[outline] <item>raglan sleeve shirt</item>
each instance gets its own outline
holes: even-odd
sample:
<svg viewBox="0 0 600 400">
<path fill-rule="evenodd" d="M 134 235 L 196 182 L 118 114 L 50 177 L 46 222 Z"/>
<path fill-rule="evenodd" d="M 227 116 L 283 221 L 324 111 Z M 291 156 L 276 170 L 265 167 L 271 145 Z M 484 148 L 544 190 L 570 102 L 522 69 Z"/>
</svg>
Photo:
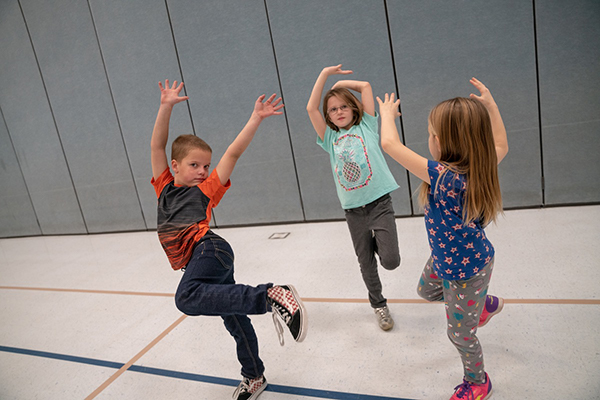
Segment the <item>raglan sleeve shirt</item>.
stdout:
<svg viewBox="0 0 600 400">
<path fill-rule="evenodd" d="M 354 125 L 348 130 L 342 129 L 338 132 L 327 127 L 322 141 L 317 135 L 317 144 L 329 154 L 331 169 L 335 181 L 337 194 L 343 209 L 350 209 L 360 207 L 376 200 L 382 196 L 395 190 L 399 187 L 389 169 L 379 145 L 378 124 L 378 113 L 372 116 L 365 112 L 359 125 Z"/>
<path fill-rule="evenodd" d="M 229 180 L 224 186 L 221 182 L 215 168 L 207 179 L 197 186 L 190 187 L 176 185 L 169 168 L 166 168 L 156 181 L 153 177 L 151 181 L 154 187 L 158 199 L 157 216 L 157 230 L 160 242 L 168 258 L 173 269 L 177 270 L 183 268 L 189 261 L 193 252 L 195 244 L 204 236 L 209 229 L 212 208 L 217 206 L 225 193 L 232 186 Z"/>
</svg>

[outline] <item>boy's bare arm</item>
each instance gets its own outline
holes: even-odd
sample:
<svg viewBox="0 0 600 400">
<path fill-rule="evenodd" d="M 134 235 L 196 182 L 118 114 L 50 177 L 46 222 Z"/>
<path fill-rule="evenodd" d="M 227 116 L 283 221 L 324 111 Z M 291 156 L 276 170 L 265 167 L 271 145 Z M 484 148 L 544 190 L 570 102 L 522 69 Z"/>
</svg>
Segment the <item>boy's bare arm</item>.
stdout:
<svg viewBox="0 0 600 400">
<path fill-rule="evenodd" d="M 169 165 L 166 153 L 166 147 L 168 139 L 169 123 L 173 107 L 177 103 L 187 100 L 188 96 L 178 96 L 183 87 L 183 82 L 178 85 L 176 80 L 170 88 L 169 86 L 169 80 L 166 80 L 164 89 L 161 81 L 159 87 L 161 91 L 161 102 L 154 127 L 151 140 L 151 162 L 153 175 L 154 179 L 158 179 L 161 174 Z"/>
<path fill-rule="evenodd" d="M 247 148 L 253 139 L 256 132 L 262 121 L 270 116 L 284 114 L 280 110 L 285 105 L 279 103 L 282 98 L 275 99 L 276 95 L 272 94 L 263 104 L 266 95 L 262 95 L 256 100 L 253 113 L 242 130 L 228 148 L 217 165 L 216 170 L 222 184 L 225 185 L 228 181 L 238 160 Z"/>
</svg>

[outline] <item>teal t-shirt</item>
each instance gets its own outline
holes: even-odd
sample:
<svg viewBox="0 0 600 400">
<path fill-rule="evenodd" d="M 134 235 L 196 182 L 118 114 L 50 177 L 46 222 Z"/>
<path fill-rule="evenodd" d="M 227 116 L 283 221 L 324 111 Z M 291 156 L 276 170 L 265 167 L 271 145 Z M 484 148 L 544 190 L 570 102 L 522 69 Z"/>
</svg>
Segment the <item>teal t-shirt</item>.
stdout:
<svg viewBox="0 0 600 400">
<path fill-rule="evenodd" d="M 378 124 L 378 113 L 374 116 L 364 113 L 360 124 L 352 126 L 349 130 L 340 129 L 339 133 L 327 126 L 323 141 L 317 136 L 317 144 L 329 153 L 331 166 L 336 185 L 337 192 L 342 208 L 349 209 L 363 206 L 391 192 L 399 187 L 389 169 L 379 145 Z"/>
</svg>

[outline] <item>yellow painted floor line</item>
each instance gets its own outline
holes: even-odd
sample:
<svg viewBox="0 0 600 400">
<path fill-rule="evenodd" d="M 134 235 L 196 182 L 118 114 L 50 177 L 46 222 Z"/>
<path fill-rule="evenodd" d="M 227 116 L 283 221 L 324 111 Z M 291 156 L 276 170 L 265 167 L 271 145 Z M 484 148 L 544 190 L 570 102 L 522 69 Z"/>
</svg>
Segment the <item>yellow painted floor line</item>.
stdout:
<svg viewBox="0 0 600 400">
<path fill-rule="evenodd" d="M 0 286 L 0 289 L 28 290 L 35 291 L 67 292 L 78 293 L 106 294 L 127 295 L 147 296 L 166 297 L 174 297 L 173 293 L 140 292 L 126 291 L 97 290 L 85 289 L 52 288 L 29 287 L 7 286 Z"/>
<path fill-rule="evenodd" d="M 108 379 L 86 398 L 86 400 L 90 400 L 94 398 L 99 394 L 114 381 L 121 375 L 126 371 L 138 360 L 160 341 L 170 332 L 184 320 L 187 316 L 182 314 L 178 319 L 159 335 L 143 349 L 124 365 Z"/>
<path fill-rule="evenodd" d="M 96 290 L 82 289 L 47 288 L 31 287 L 9 286 L 0 286 L 0 289 L 13 290 L 45 291 L 58 292 L 84 293 L 99 294 L 126 295 L 164 297 L 174 297 L 174 293 L 141 292 L 127 291 Z M 505 303 L 510 304 L 549 304 L 572 305 L 600 305 L 600 299 L 505 299 Z M 368 303 L 368 299 L 338 298 L 316 298 L 302 297 L 303 302 L 334 303 Z M 428 304 L 430 303 L 422 299 L 387 299 L 388 303 L 397 304 Z"/>
</svg>

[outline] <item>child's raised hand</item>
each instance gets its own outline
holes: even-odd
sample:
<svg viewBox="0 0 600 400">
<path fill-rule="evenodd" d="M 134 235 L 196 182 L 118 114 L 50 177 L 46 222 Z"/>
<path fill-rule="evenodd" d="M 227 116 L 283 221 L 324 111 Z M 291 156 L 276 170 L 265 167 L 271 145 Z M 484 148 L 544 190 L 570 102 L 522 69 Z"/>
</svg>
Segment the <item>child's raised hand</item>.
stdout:
<svg viewBox="0 0 600 400">
<path fill-rule="evenodd" d="M 161 91 L 161 104 L 168 105 L 172 106 L 178 103 L 189 99 L 189 96 L 178 96 L 183 87 L 183 81 L 177 87 L 177 80 L 174 81 L 171 87 L 169 87 L 169 81 L 170 80 L 166 79 L 164 88 L 162 82 L 159 82 L 159 87 Z"/>
<path fill-rule="evenodd" d="M 351 74 L 354 72 L 351 70 L 341 70 L 342 64 L 339 64 L 339 65 L 327 67 L 323 69 L 323 71 L 327 76 L 334 75 L 344 75 Z"/>
<path fill-rule="evenodd" d="M 379 104 L 380 113 L 382 118 L 387 117 L 391 117 L 395 119 L 401 115 L 399 111 L 400 99 L 395 99 L 395 94 L 393 93 L 390 94 L 386 93 L 383 101 L 378 97 L 375 98 Z"/>
<path fill-rule="evenodd" d="M 488 110 L 492 107 L 496 105 L 496 104 L 488 88 L 484 84 L 474 77 L 470 79 L 470 83 L 482 94 L 478 96 L 472 93 L 470 94 L 470 98 L 475 99 L 481 102 Z"/>
<path fill-rule="evenodd" d="M 278 110 L 283 109 L 284 105 L 282 104 L 277 104 L 282 100 L 281 97 L 275 100 L 276 94 L 272 94 L 265 102 L 264 100 L 266 96 L 263 94 L 256 100 L 254 110 L 255 114 L 262 119 L 266 118 L 273 115 L 280 115 L 284 113 Z"/>
</svg>

